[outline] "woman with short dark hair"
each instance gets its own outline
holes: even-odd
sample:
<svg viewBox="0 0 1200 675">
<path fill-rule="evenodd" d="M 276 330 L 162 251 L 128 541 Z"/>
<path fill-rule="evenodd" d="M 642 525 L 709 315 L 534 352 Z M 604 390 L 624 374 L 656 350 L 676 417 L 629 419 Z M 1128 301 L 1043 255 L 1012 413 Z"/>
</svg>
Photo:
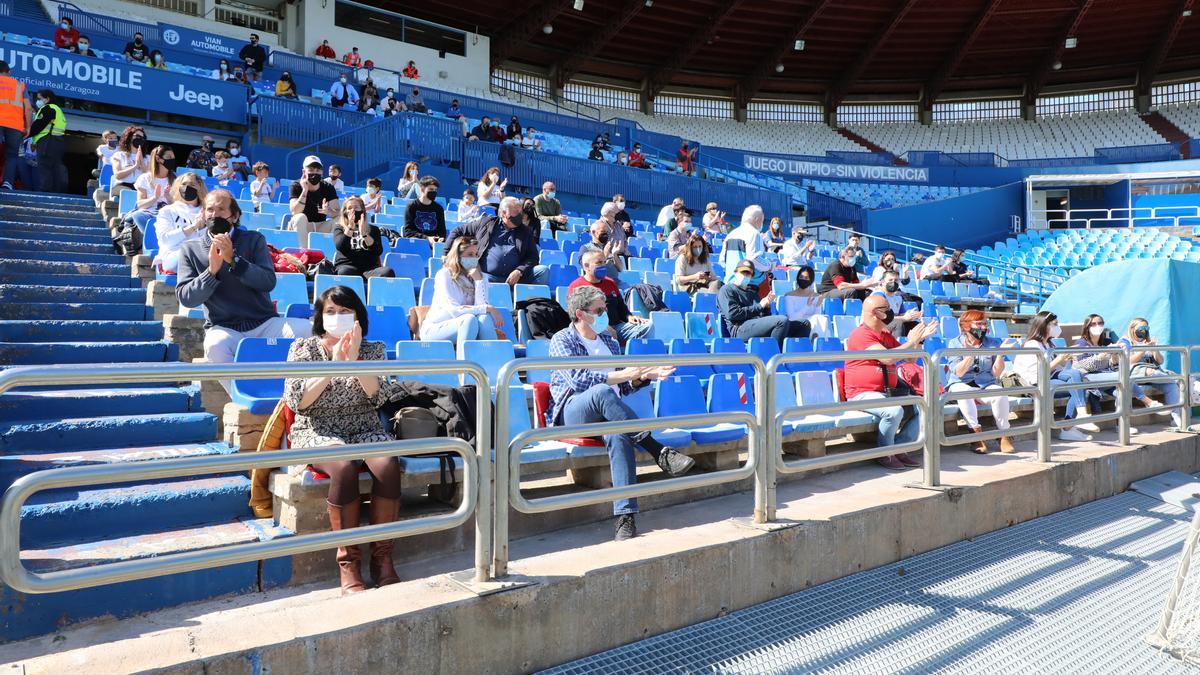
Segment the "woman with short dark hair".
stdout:
<svg viewBox="0 0 1200 675">
<path fill-rule="evenodd" d="M 292 449 L 383 442 L 391 440 L 376 409 L 386 397 L 381 377 L 370 375 L 333 377 L 289 378 L 285 380 L 283 400 L 296 415 L 288 438 Z M 311 337 L 295 340 L 288 354 L 289 362 L 385 360 L 385 346 L 382 342 L 362 341 L 368 330 L 367 311 L 362 301 L 352 289 L 336 285 L 321 294 L 315 302 Z M 359 472 L 364 462 L 373 479 L 369 516 L 371 525 L 395 521 L 400 513 L 401 469 L 396 457 L 377 457 L 364 460 L 317 463 L 313 468 L 330 477 L 327 511 L 332 530 L 350 529 L 360 524 Z M 363 591 L 365 586 L 360 567 L 361 551 L 358 546 L 338 547 L 336 556 L 343 595 Z M 399 582 L 392 560 L 393 541 L 371 543 L 370 572 L 376 586 L 384 586 Z"/>
</svg>

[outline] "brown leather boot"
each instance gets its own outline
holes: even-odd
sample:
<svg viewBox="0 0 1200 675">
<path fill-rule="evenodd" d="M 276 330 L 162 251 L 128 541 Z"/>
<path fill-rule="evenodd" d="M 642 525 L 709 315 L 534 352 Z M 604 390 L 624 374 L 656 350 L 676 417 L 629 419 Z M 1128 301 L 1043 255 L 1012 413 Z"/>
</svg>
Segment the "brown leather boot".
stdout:
<svg viewBox="0 0 1200 675">
<path fill-rule="evenodd" d="M 1016 452 L 1016 450 L 1010 438 L 1006 437 L 999 438 L 1000 452 L 1006 454 L 1012 454 Z"/>
<path fill-rule="evenodd" d="M 349 547 L 339 547 L 336 552 L 336 558 L 339 568 L 340 587 L 343 596 L 364 591 L 365 586 L 361 573 L 361 549 L 359 545 Z M 359 527 L 361 503 L 357 498 L 349 504 L 341 506 L 334 505 L 327 502 L 327 508 L 331 529 L 335 531 Z"/>
<path fill-rule="evenodd" d="M 978 454 L 987 454 L 989 451 L 989 447 L 986 441 L 980 440 L 973 443 L 971 446 L 972 451 Z M 970 429 L 974 433 L 978 433 L 982 432 L 982 427 L 975 427 Z"/>
<path fill-rule="evenodd" d="M 394 540 L 371 542 L 369 566 L 371 577 L 378 587 L 399 583 L 400 579 L 395 570 L 392 555 Z M 399 499 L 389 499 L 373 496 L 369 510 L 369 521 L 371 525 L 393 522 L 398 519 L 400 504 Z"/>
</svg>

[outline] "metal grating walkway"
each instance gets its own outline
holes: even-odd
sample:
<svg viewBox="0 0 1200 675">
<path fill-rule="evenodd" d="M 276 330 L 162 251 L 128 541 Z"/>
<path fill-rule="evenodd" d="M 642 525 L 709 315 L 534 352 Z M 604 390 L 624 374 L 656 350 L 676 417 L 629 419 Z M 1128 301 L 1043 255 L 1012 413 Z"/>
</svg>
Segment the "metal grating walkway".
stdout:
<svg viewBox="0 0 1200 675">
<path fill-rule="evenodd" d="M 1126 493 L 995 532 L 870 571 L 857 574 L 715 619 L 559 666 L 547 673 L 850 673 L 1152 673 L 1195 672 L 1148 646 L 1143 639 L 1156 625 L 1188 527 L 1190 515 L 1182 509 L 1133 492 Z"/>
</svg>

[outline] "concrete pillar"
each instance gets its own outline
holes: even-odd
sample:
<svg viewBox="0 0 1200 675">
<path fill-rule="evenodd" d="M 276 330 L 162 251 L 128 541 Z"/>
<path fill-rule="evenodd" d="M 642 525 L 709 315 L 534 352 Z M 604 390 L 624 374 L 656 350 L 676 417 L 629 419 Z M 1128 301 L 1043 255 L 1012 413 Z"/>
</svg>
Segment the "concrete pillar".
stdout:
<svg viewBox="0 0 1200 675">
<path fill-rule="evenodd" d="M 167 314 L 162 317 L 164 328 L 164 340 L 179 345 L 180 360 L 184 362 L 192 362 L 204 356 L 203 344 L 205 332 L 203 319 L 184 316 L 176 314 Z"/>
<path fill-rule="evenodd" d="M 175 288 L 162 281 L 151 278 L 146 284 L 147 297 L 146 304 L 153 307 L 153 320 L 163 320 L 165 316 L 177 314 L 179 310 L 179 305 L 175 293 Z"/>
</svg>

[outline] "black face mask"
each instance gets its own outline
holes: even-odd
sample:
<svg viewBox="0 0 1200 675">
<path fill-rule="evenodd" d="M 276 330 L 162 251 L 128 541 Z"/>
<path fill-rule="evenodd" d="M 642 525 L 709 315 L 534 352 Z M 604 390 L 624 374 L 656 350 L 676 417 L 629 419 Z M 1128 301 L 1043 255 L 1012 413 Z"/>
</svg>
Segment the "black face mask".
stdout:
<svg viewBox="0 0 1200 675">
<path fill-rule="evenodd" d="M 194 201 L 198 198 L 198 191 L 196 187 L 189 185 L 184 187 L 181 193 L 182 200 L 189 202 Z"/>
<path fill-rule="evenodd" d="M 1150 332 L 1148 326 L 1142 326 L 1135 329 L 1134 334 L 1137 339 L 1142 340 L 1148 340 L 1150 336 Z"/>
<path fill-rule="evenodd" d="M 810 287 L 813 283 L 813 279 L 805 276 L 806 277 L 799 277 L 797 281 L 797 287 L 802 290 Z"/>
<path fill-rule="evenodd" d="M 437 198 L 438 192 L 437 190 L 426 190 L 426 197 L 429 201 L 433 201 Z"/>
<path fill-rule="evenodd" d="M 176 159 L 173 157 L 169 158 L 164 158 L 162 161 L 164 165 L 168 170 L 173 172 L 177 166 Z"/>
<path fill-rule="evenodd" d="M 895 319 L 895 312 L 890 307 L 886 309 L 885 314 L 882 318 L 882 321 L 886 324 L 892 323 Z"/>
<path fill-rule="evenodd" d="M 214 142 L 210 141 L 206 141 L 203 143 L 203 147 L 207 150 L 211 151 L 212 150 L 214 146 Z"/>
<path fill-rule="evenodd" d="M 607 244 L 610 239 L 610 235 L 608 233 L 600 234 L 597 239 L 598 243 L 603 244 Z"/>
<path fill-rule="evenodd" d="M 310 185 L 317 185 L 321 182 L 321 178 L 320 174 L 308 174 L 307 180 Z"/>
<path fill-rule="evenodd" d="M 975 339 L 981 342 L 987 337 L 988 331 L 986 328 L 973 328 L 969 330 L 969 334 Z"/>
<path fill-rule="evenodd" d="M 885 286 L 886 291 L 889 293 L 894 293 L 898 290 L 899 286 L 898 282 L 894 281 L 889 281 Z"/>
<path fill-rule="evenodd" d="M 207 228 L 210 234 L 215 236 L 216 235 L 225 234 L 229 232 L 233 229 L 233 224 L 227 219 L 220 217 L 212 218 L 207 221 Z"/>
<path fill-rule="evenodd" d="M 134 137 L 131 141 L 131 147 L 135 149 L 139 149 L 143 147 L 144 143 L 144 139 L 140 137 Z"/>
<path fill-rule="evenodd" d="M 336 183 L 339 179 L 340 181 L 340 175 L 331 175 L 329 178 L 331 183 Z"/>
</svg>

